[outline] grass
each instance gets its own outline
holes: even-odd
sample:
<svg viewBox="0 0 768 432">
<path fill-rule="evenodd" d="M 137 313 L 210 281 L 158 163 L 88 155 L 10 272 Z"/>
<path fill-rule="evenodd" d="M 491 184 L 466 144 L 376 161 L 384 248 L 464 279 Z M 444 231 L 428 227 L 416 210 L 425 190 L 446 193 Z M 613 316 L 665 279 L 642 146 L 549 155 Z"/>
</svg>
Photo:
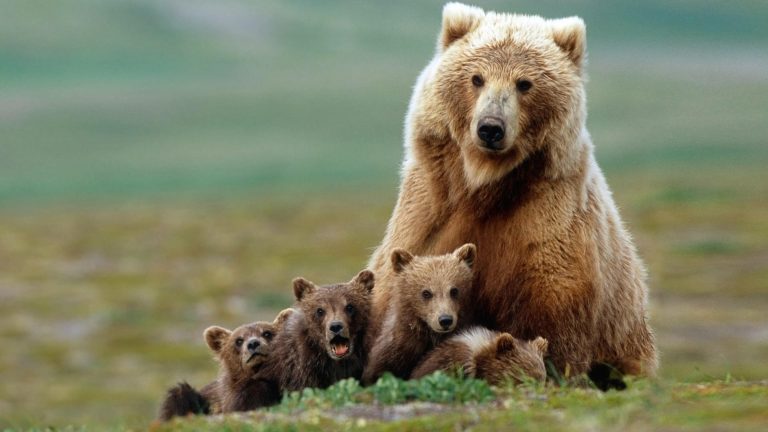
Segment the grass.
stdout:
<svg viewBox="0 0 768 432">
<path fill-rule="evenodd" d="M 482 381 L 457 379 L 438 374 L 415 382 L 405 382 L 389 377 L 369 388 L 363 389 L 353 380 L 343 381 L 323 391 L 306 391 L 300 395 L 290 395 L 277 407 L 245 414 L 183 419 L 153 427 L 156 431 L 219 430 L 245 431 L 298 430 L 365 430 L 369 431 L 452 430 L 620 430 L 720 430 L 724 428 L 736 430 L 761 430 L 768 419 L 764 406 L 768 393 L 768 382 L 745 383 L 717 381 L 705 384 L 673 384 L 640 380 L 631 382 L 627 391 L 604 393 L 588 387 L 570 386 L 562 387 L 532 383 L 514 387 L 490 388 Z M 461 394 L 461 390 L 469 387 L 476 391 L 457 400 L 451 396 Z"/>
<path fill-rule="evenodd" d="M 0 428 L 27 428 L 144 429 L 152 420 L 164 389 L 182 379 L 199 386 L 214 378 L 215 368 L 200 333 L 210 324 L 229 326 L 271 317 L 291 301 L 290 280 L 299 274 L 322 283 L 345 280 L 363 267 L 382 235 L 395 199 L 403 118 L 413 80 L 432 54 L 442 1 L 340 2 L 205 0 L 189 2 L 66 0 L 9 0 L 0 15 L 0 131 L 0 343 L 11 348 L 0 351 Z M 729 4 L 713 2 L 564 2 L 548 0 L 513 5 L 516 11 L 552 16 L 581 15 L 589 25 L 589 126 L 599 160 L 649 270 L 651 321 L 657 335 L 663 363 L 659 382 L 636 381 L 627 392 L 605 394 L 582 388 L 530 387 L 492 391 L 494 400 L 483 404 L 401 403 L 411 384 L 390 381 L 391 415 L 408 414 L 401 422 L 383 423 L 367 407 L 378 398 L 348 383 L 336 393 L 343 406 L 325 405 L 323 392 L 288 401 L 281 409 L 249 415 L 177 423 L 179 429 L 218 425 L 225 429 L 322 427 L 395 429 L 452 428 L 655 429 L 750 428 L 762 421 L 768 360 L 768 264 L 768 145 L 766 55 L 768 9 L 758 0 Z M 489 9 L 510 10 L 506 2 L 480 2 Z"/>
<path fill-rule="evenodd" d="M 41 424 L 141 428 L 151 422 L 165 388 L 183 379 L 199 387 L 214 378 L 217 369 L 202 340 L 202 329 L 212 324 L 231 326 L 257 319 L 269 319 L 290 301 L 290 278 L 301 275 L 322 283 L 347 279 L 365 265 L 366 258 L 381 236 L 395 197 L 392 190 L 363 194 L 352 191 L 295 198 L 256 195 L 215 200 L 127 201 L 113 204 L 22 206 L 0 212 L 0 284 L 2 288 L 0 343 L 15 349 L 0 351 L 0 363 L 4 385 L 0 387 L 0 417 L 3 427 L 29 427 Z M 768 206 L 761 196 L 741 191 L 738 181 L 698 186 L 703 192 L 693 199 L 670 199 L 653 184 L 625 186 L 626 174 L 612 183 L 625 217 L 648 264 L 651 277 L 651 321 L 657 333 L 662 359 L 661 381 L 664 387 L 708 385 L 730 373 L 734 381 L 760 381 L 768 377 L 766 338 L 765 261 L 768 232 Z M 730 246 L 700 250 L 700 245 L 715 238 Z"/>
<path fill-rule="evenodd" d="M 281 404 L 271 410 L 279 412 L 289 412 L 314 408 L 322 409 L 347 406 L 362 403 L 376 403 L 386 405 L 400 404 L 412 401 L 443 403 L 489 402 L 495 397 L 489 385 L 484 380 L 470 379 L 457 379 L 440 371 L 421 380 L 405 381 L 386 373 L 371 387 L 363 388 L 357 380 L 351 378 L 338 382 L 326 389 L 306 389 L 286 395 Z"/>
</svg>

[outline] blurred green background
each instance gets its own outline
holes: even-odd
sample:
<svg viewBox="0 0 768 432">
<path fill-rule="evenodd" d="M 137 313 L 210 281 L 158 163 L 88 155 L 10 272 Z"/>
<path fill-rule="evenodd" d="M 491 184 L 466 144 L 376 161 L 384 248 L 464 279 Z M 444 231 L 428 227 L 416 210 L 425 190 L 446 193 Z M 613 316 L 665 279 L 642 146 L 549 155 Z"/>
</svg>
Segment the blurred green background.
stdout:
<svg viewBox="0 0 768 432">
<path fill-rule="evenodd" d="M 0 427 L 72 424 L 146 426 L 153 417 L 165 388 L 184 378 L 199 387 L 217 373 L 200 334 L 208 324 L 231 325 L 268 318 L 291 302 L 290 279 L 299 274 L 321 283 L 348 279 L 361 268 L 380 239 L 396 197 L 404 115 L 414 79 L 433 54 L 443 2 L 359 2 L 171 0 L 5 0 L 0 7 L 0 344 Z M 652 322 L 658 333 L 664 380 L 705 381 L 726 377 L 752 380 L 768 378 L 768 28 L 768 8 L 763 0 L 721 1 L 550 1 L 478 2 L 484 9 L 555 16 L 579 15 L 587 21 L 589 46 L 589 125 L 599 160 L 650 272 Z"/>
</svg>

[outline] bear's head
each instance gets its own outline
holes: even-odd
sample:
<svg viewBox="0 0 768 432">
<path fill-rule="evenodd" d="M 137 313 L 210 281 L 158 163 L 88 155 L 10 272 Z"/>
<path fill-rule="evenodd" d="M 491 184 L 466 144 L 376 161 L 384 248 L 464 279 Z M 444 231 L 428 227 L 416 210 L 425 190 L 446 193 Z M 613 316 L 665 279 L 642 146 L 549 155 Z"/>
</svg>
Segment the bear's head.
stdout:
<svg viewBox="0 0 768 432">
<path fill-rule="evenodd" d="M 473 277 L 472 267 L 476 256 L 476 248 L 474 244 L 465 244 L 449 254 L 437 256 L 415 256 L 402 249 L 393 249 L 391 256 L 391 261 L 397 280 L 399 308 L 404 316 L 417 318 L 422 321 L 435 333 L 448 333 L 456 328 L 460 315 L 460 301 L 470 290 Z"/>
<path fill-rule="evenodd" d="M 550 20 L 535 16 L 494 13 L 457 3 L 449 3 L 444 8 L 436 56 L 420 80 L 420 100 L 424 107 L 417 120 L 417 129 L 430 125 L 424 133 L 436 137 L 445 136 L 459 147 L 467 186 L 474 189 L 501 179 L 528 158 L 538 154 L 546 158 L 545 174 L 554 177 L 569 175 L 578 167 L 587 144 L 578 139 L 583 132 L 586 116 L 583 69 L 586 55 L 586 31 L 584 22 L 578 17 Z"/>
<path fill-rule="evenodd" d="M 293 282 L 294 292 L 297 304 L 306 320 L 308 336 L 312 342 L 326 350 L 328 355 L 334 360 L 342 360 L 352 355 L 356 349 L 361 350 L 366 349 L 360 345 L 367 325 L 371 306 L 371 294 L 374 284 L 374 276 L 371 271 L 363 270 L 357 276 L 347 283 L 319 286 L 303 278 L 296 278 Z"/>
<path fill-rule="evenodd" d="M 538 337 L 532 341 L 525 341 L 515 338 L 508 333 L 501 333 L 480 352 L 476 354 L 474 359 L 476 375 L 485 379 L 491 384 L 498 385 L 508 381 L 520 382 L 529 377 L 540 381 L 546 379 L 546 371 L 543 358 L 547 351 L 548 341 L 542 337 Z"/>
<path fill-rule="evenodd" d="M 220 364 L 232 378 L 246 378 L 252 376 L 261 366 L 270 354 L 274 337 L 282 330 L 283 325 L 294 311 L 289 308 L 280 312 L 273 322 L 259 322 L 243 325 L 231 331 L 225 328 L 217 326 L 208 327 L 204 332 L 204 339 Z"/>
</svg>

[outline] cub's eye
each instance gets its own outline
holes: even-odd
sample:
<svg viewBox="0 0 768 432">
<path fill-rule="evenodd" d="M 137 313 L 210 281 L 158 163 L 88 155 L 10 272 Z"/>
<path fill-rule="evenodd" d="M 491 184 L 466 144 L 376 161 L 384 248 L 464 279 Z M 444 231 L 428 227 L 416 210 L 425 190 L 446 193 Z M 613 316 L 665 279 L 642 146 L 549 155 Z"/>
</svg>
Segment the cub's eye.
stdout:
<svg viewBox="0 0 768 432">
<path fill-rule="evenodd" d="M 235 343 L 237 347 L 241 347 L 244 342 L 244 339 L 242 338 L 237 338 L 235 342 Z"/>
<path fill-rule="evenodd" d="M 458 297 L 459 292 L 458 288 L 454 287 L 452 287 L 449 292 L 450 296 L 455 299 Z"/>
<path fill-rule="evenodd" d="M 479 75 L 473 75 L 471 80 L 473 85 L 476 87 L 482 87 L 484 84 L 484 79 Z"/>
<path fill-rule="evenodd" d="M 316 311 L 316 313 L 317 317 L 321 317 L 324 316 L 325 312 L 322 308 L 318 308 Z"/>
<path fill-rule="evenodd" d="M 351 304 L 347 304 L 345 307 L 345 311 L 349 314 L 350 314 L 354 313 L 355 309 L 353 305 Z"/>
<path fill-rule="evenodd" d="M 423 290 L 421 294 L 424 299 L 427 300 L 431 299 L 433 296 L 432 292 L 428 290 Z"/>
<path fill-rule="evenodd" d="M 518 80 L 516 84 L 517 90 L 523 93 L 527 92 L 532 86 L 533 85 L 530 81 L 526 80 Z"/>
<path fill-rule="evenodd" d="M 272 332 L 268 331 L 266 331 L 262 333 L 262 337 L 263 337 L 268 340 L 271 340 L 273 336 Z"/>
</svg>

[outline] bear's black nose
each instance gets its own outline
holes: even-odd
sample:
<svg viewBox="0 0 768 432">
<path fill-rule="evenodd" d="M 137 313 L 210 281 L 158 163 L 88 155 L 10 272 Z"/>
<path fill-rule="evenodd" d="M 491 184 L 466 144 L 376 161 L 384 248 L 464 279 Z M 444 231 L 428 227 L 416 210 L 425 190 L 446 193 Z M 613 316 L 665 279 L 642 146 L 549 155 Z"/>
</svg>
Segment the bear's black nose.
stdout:
<svg viewBox="0 0 768 432">
<path fill-rule="evenodd" d="M 343 330 L 344 326 L 342 322 L 338 321 L 335 321 L 331 323 L 329 328 L 331 332 L 337 334 Z"/>
<path fill-rule="evenodd" d="M 247 344 L 247 348 L 250 353 L 254 353 L 258 348 L 260 345 L 260 341 L 256 339 L 250 339 Z"/>
<path fill-rule="evenodd" d="M 453 323 L 453 317 L 449 315 L 441 315 L 438 321 L 440 325 L 443 329 L 448 329 Z"/>
<path fill-rule="evenodd" d="M 503 140 L 505 131 L 504 130 L 503 123 L 496 119 L 487 119 L 480 122 L 477 132 L 478 136 L 483 142 L 488 149 L 498 150 L 500 147 L 496 144 Z"/>
</svg>

